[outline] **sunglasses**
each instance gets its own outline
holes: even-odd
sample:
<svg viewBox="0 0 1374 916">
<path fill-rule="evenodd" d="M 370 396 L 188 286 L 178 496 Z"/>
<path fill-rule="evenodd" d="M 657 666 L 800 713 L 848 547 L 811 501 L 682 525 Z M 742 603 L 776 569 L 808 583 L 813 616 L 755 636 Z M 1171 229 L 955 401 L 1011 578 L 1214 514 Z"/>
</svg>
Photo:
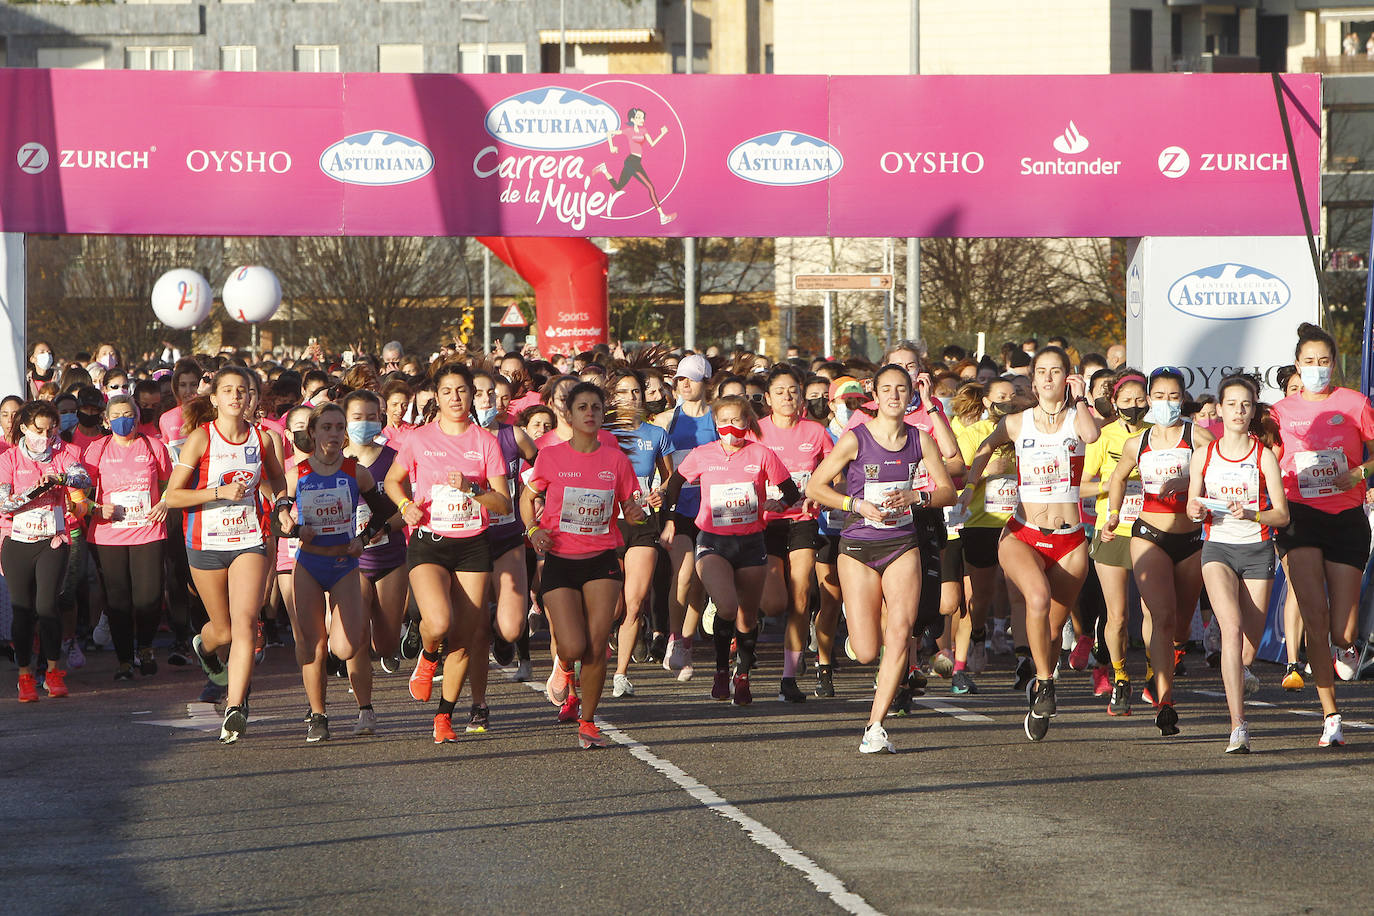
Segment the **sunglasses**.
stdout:
<svg viewBox="0 0 1374 916">
<path fill-rule="evenodd" d="M 106 386 L 107 390 L 114 391 L 122 391 L 126 386 L 123 384 L 117 384 L 113 383 Z"/>
<path fill-rule="evenodd" d="M 1182 376 L 1183 374 L 1179 368 L 1172 366 L 1161 366 L 1150 373 L 1149 379 L 1152 381 L 1160 376 L 1171 375 Z"/>
</svg>

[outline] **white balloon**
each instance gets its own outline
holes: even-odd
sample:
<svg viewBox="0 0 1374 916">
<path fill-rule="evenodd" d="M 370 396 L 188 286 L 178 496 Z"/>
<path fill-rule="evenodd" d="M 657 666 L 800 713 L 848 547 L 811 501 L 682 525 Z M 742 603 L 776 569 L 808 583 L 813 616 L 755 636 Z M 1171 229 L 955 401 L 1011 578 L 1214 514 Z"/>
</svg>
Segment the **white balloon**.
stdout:
<svg viewBox="0 0 1374 916">
<path fill-rule="evenodd" d="M 151 294 L 151 302 L 155 314 L 160 321 L 169 327 L 180 330 L 190 329 L 201 323 L 209 316 L 213 303 L 213 293 L 209 282 L 198 272 L 183 267 L 166 272 L 156 281 Z"/>
<path fill-rule="evenodd" d="M 243 266 L 234 270 L 224 283 L 222 294 L 224 304 L 231 317 L 242 323 L 257 323 L 269 320 L 275 315 L 281 303 L 282 295 L 279 281 L 270 269 L 260 266 Z"/>
</svg>

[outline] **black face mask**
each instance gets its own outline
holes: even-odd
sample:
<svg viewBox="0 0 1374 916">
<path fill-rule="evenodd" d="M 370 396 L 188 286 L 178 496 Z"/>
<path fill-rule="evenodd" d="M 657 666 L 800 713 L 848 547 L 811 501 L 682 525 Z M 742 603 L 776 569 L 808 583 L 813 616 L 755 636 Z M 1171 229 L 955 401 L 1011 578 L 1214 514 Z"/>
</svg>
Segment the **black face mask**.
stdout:
<svg viewBox="0 0 1374 916">
<path fill-rule="evenodd" d="M 1139 425 L 1149 408 L 1141 405 L 1135 407 L 1126 407 L 1118 408 L 1117 412 L 1131 425 Z"/>
<path fill-rule="evenodd" d="M 307 453 L 313 451 L 313 442 L 307 430 L 299 430 L 292 433 L 292 440 L 295 447 L 298 451 Z"/>
<path fill-rule="evenodd" d="M 662 412 L 666 409 L 667 405 L 666 399 L 662 398 L 646 401 L 645 400 L 644 407 L 646 414 L 651 416 Z"/>
<path fill-rule="evenodd" d="M 78 411 L 78 421 L 80 425 L 88 427 L 98 426 L 101 421 L 101 413 L 98 411 L 84 411 Z"/>
<path fill-rule="evenodd" d="M 818 421 L 824 421 L 829 417 L 830 413 L 829 403 L 826 397 L 811 398 L 806 400 L 807 412 L 811 419 Z"/>
<path fill-rule="evenodd" d="M 988 407 L 989 416 L 994 419 L 999 419 L 1008 415 L 1008 410 L 1006 402 L 995 402 Z"/>
<path fill-rule="evenodd" d="M 156 408 L 142 407 L 139 410 L 139 419 L 141 424 L 149 424 L 154 422 L 158 419 L 159 415 Z"/>
<path fill-rule="evenodd" d="M 1114 405 L 1108 397 L 1099 397 L 1094 400 L 1093 405 L 1100 416 L 1109 419 L 1115 417 L 1115 409 Z"/>
</svg>

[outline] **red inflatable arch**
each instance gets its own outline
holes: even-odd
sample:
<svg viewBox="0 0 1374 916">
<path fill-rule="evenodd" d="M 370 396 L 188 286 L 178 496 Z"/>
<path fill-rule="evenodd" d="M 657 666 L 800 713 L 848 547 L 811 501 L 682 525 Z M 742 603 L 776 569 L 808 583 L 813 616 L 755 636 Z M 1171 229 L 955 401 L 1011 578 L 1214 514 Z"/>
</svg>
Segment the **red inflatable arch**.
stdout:
<svg viewBox="0 0 1374 916">
<path fill-rule="evenodd" d="M 580 352 L 607 341 L 608 292 L 607 281 L 608 259 L 605 253 L 589 241 L 577 238 L 506 237 L 477 237 L 480 241 L 534 288 L 540 351 L 545 354 Z"/>
</svg>

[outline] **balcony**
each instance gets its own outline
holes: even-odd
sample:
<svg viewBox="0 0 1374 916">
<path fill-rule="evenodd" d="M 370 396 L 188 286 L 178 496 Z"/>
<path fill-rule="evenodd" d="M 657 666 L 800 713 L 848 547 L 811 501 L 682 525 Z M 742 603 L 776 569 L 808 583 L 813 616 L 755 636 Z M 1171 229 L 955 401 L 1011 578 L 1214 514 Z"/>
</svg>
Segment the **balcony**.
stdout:
<svg viewBox="0 0 1374 916">
<path fill-rule="evenodd" d="M 1168 65 L 1169 72 L 1216 73 L 1260 73 L 1260 57 L 1225 54 L 1204 53 L 1196 56 L 1174 55 L 1169 58 Z"/>
<path fill-rule="evenodd" d="M 1374 74 L 1374 58 L 1364 54 L 1352 55 L 1304 57 L 1302 63 L 1302 72 L 1307 73 L 1316 73 L 1328 75 Z"/>
</svg>

